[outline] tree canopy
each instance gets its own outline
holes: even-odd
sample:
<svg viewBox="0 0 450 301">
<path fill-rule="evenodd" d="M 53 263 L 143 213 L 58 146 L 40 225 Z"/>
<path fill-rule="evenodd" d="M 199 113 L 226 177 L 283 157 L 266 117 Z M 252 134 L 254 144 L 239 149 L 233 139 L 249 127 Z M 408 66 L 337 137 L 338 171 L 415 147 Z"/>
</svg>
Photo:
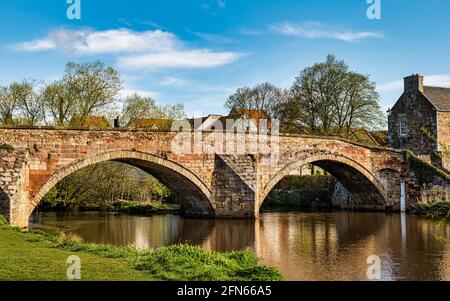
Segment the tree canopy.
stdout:
<svg viewBox="0 0 450 301">
<path fill-rule="evenodd" d="M 122 124 L 128 125 L 131 119 L 142 118 L 159 118 L 176 119 L 185 117 L 183 104 L 167 105 L 157 105 L 152 98 L 141 96 L 136 93 L 122 100 L 120 94 L 122 87 L 122 81 L 118 72 L 113 68 L 99 61 L 94 62 L 82 63 L 67 62 L 62 78 L 47 84 L 33 80 L 24 80 L 20 82 L 14 82 L 4 87 L 0 87 L 0 123 L 4 125 L 42 125 L 40 124 L 63 126 L 83 127 L 96 115 L 111 117 L 122 114 Z"/>
<path fill-rule="evenodd" d="M 343 61 L 337 60 L 333 55 L 329 55 L 325 62 L 318 63 L 301 71 L 295 80 L 291 89 L 291 96 L 288 101 L 282 104 L 281 111 L 286 118 L 286 122 L 301 131 L 313 134 L 321 134 L 325 135 L 336 134 L 347 136 L 352 128 L 364 128 L 368 130 L 383 129 L 386 124 L 385 115 L 381 110 L 379 103 L 379 95 L 376 90 L 376 84 L 370 80 L 369 75 L 360 74 L 349 70 L 348 65 Z"/>
<path fill-rule="evenodd" d="M 239 107 L 239 108 L 266 112 L 272 118 L 279 119 L 282 131 L 321 135 L 339 135 L 348 137 L 351 129 L 362 128 L 369 130 L 383 130 L 386 126 L 386 117 L 379 106 L 379 96 L 377 92 L 375 83 L 370 80 L 370 76 L 351 71 L 344 61 L 336 59 L 334 55 L 328 55 L 325 61 L 306 68 L 300 71 L 293 84 L 289 90 L 283 90 L 269 83 L 263 83 L 252 88 L 246 87 L 237 89 L 235 93 L 229 97 L 225 104 L 227 108 Z"/>
</svg>

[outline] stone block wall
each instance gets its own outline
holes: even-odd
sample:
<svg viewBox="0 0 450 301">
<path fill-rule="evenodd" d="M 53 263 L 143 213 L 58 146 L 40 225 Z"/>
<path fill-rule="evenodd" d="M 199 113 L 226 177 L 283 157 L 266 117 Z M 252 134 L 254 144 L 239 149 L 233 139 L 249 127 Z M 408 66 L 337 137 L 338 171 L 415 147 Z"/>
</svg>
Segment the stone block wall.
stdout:
<svg viewBox="0 0 450 301">
<path fill-rule="evenodd" d="M 27 173 L 28 169 L 27 165 L 28 155 L 27 151 L 23 149 L 15 149 L 17 150 L 10 151 L 0 150 L 0 213 L 9 220 L 14 219 L 24 213 L 26 209 L 21 201 L 27 198 L 26 190 L 27 182 Z"/>
<path fill-rule="evenodd" d="M 259 207 L 256 211 L 255 201 L 256 175 L 256 168 L 255 163 L 250 156 L 243 155 L 238 156 L 216 155 L 215 168 L 213 175 L 213 181 L 212 190 L 215 198 L 216 208 L 216 217 L 225 218 L 254 218 L 258 216 L 259 212 Z"/>
<path fill-rule="evenodd" d="M 437 112 L 433 106 L 420 91 L 410 91 L 404 93 L 396 104 L 391 110 L 388 120 L 389 136 L 389 143 L 392 148 L 404 150 L 411 150 L 417 155 L 428 155 L 437 150 L 437 142 L 423 133 L 422 129 L 427 129 L 432 136 L 437 136 Z M 407 135 L 401 136 L 399 132 L 399 120 L 405 119 L 407 126 Z"/>
<path fill-rule="evenodd" d="M 244 146 L 244 153 L 238 155 L 226 149 L 229 141 L 220 141 L 221 133 L 205 133 L 199 150 L 194 150 L 195 133 L 187 132 L 182 134 L 183 141 L 190 142 L 188 153 L 178 153 L 173 150 L 174 139 L 181 133 L 125 130 L 81 130 L 59 129 L 0 129 L 0 144 L 6 143 L 12 145 L 16 150 L 23 149 L 23 154 L 17 152 L 1 161 L 0 176 L 3 180 L 2 210 L 14 218 L 16 224 L 25 223 L 33 209 L 48 190 L 64 177 L 90 164 L 111 160 L 129 163 L 153 174 L 183 199 L 187 213 L 204 216 L 212 214 L 218 217 L 255 218 L 264 199 L 282 178 L 291 174 L 307 164 L 314 164 L 329 172 L 337 178 L 357 200 L 358 206 L 369 208 L 395 208 L 398 203 L 400 191 L 400 178 L 408 183 L 408 202 L 414 202 L 421 188 L 414 183 L 415 179 L 410 177 L 401 152 L 390 149 L 371 147 L 332 137 L 322 137 L 291 135 L 282 135 L 268 142 L 271 148 L 268 153 L 255 150 L 251 142 L 262 138 L 252 134 L 238 134 L 233 148 Z M 8 201 L 14 195 L 14 202 Z"/>
</svg>

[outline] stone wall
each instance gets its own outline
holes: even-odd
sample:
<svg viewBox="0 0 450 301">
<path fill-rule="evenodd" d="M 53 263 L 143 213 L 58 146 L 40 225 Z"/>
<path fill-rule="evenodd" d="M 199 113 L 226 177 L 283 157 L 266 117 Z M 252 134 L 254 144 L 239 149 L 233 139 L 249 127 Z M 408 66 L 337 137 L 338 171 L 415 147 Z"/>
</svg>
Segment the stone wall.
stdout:
<svg viewBox="0 0 450 301">
<path fill-rule="evenodd" d="M 438 134 L 439 150 L 440 152 L 438 158 L 438 166 L 447 171 L 450 171 L 450 112 L 437 112 L 438 120 Z"/>
<path fill-rule="evenodd" d="M 275 185 L 283 178 L 297 171 L 304 165 L 313 164 L 325 170 L 337 178 L 351 194 L 355 206 L 368 209 L 388 209 L 398 207 L 400 180 L 404 180 L 408 186 L 408 202 L 415 202 L 420 189 L 409 174 L 401 152 L 390 149 L 371 147 L 336 138 L 291 135 L 271 136 L 260 136 L 252 134 L 239 134 L 226 137 L 221 133 L 204 133 L 200 144 L 195 146 L 194 141 L 198 140 L 197 133 L 160 132 L 125 130 L 80 130 L 58 129 L 0 129 L 0 144 L 6 143 L 29 154 L 26 160 L 18 152 L 12 156 L 28 164 L 16 164 L 16 169 L 12 172 L 17 177 L 13 179 L 8 176 L 15 159 L 4 160 L 0 176 L 12 181 L 20 194 L 16 199 L 20 203 L 8 202 L 12 204 L 19 204 L 15 212 L 22 212 L 15 217 L 14 223 L 26 224 L 26 220 L 42 197 L 63 178 L 88 165 L 110 160 L 124 162 L 146 170 L 171 189 L 183 202 L 184 209 L 191 215 L 214 215 L 218 217 L 241 217 L 253 218 L 258 216 L 260 206 Z M 267 140 L 266 150 L 255 148 L 254 141 Z M 3 182 L 0 188 L 10 194 L 8 182 Z M 184 153 L 175 151 L 174 146 L 182 146 Z M 240 147 L 243 152 L 235 154 Z"/>
<path fill-rule="evenodd" d="M 392 148 L 411 151 L 429 161 L 431 153 L 437 150 L 437 143 L 432 139 L 422 132 L 422 128 L 427 129 L 433 136 L 437 136 L 437 113 L 434 107 L 425 97 L 420 91 L 410 91 L 404 93 L 395 105 L 391 110 L 388 120 L 389 134 L 389 143 Z M 406 120 L 408 130 L 406 136 L 401 136 L 399 132 L 399 122 L 402 118 Z"/>
<path fill-rule="evenodd" d="M 215 169 L 213 177 L 214 181 L 213 192 L 217 206 L 216 211 L 216 216 L 224 218 L 238 217 L 243 218 L 256 218 L 260 211 L 256 211 L 255 202 L 256 178 L 256 164 L 250 155 L 216 155 Z"/>
<path fill-rule="evenodd" d="M 24 213 L 24 209 L 21 205 L 20 200 L 26 199 L 28 196 L 24 188 L 28 179 L 27 176 L 27 165 L 28 155 L 26 150 L 20 149 L 16 149 L 11 151 L 0 150 L 0 213 L 9 220 L 16 218 Z"/>
</svg>

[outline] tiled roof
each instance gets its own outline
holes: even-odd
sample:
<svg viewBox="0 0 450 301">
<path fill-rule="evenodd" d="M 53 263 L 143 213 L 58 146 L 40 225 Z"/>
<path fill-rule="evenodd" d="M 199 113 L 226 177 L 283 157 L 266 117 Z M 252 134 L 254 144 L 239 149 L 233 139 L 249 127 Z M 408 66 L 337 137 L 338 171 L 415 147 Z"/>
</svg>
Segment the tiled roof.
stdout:
<svg viewBox="0 0 450 301">
<path fill-rule="evenodd" d="M 429 86 L 424 86 L 424 91 L 423 93 L 432 104 L 436 107 L 438 111 L 450 111 L 450 88 L 433 87 Z"/>
</svg>

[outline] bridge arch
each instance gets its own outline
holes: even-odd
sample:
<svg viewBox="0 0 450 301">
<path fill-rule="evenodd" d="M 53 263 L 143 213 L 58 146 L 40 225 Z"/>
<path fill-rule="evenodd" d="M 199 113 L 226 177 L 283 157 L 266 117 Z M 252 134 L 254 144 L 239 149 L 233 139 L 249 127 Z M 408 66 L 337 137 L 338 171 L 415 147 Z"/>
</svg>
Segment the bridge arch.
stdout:
<svg viewBox="0 0 450 301">
<path fill-rule="evenodd" d="M 384 188 L 374 175 L 365 167 L 356 161 L 341 154 L 321 154 L 303 157 L 287 164 L 271 178 L 271 179 L 263 188 L 259 198 L 259 208 L 278 182 L 279 182 L 285 177 L 290 175 L 292 171 L 297 169 L 306 164 L 313 164 L 325 170 L 337 179 L 349 192 L 351 198 L 355 201 L 364 200 L 361 208 L 364 207 L 375 209 L 384 209 L 386 196 Z"/>
<path fill-rule="evenodd" d="M 153 154 L 138 151 L 116 150 L 97 154 L 93 156 L 75 161 L 57 171 L 30 197 L 31 205 L 29 209 L 28 216 L 30 215 L 45 195 L 59 182 L 66 177 L 83 168 L 98 163 L 109 161 L 113 161 L 125 163 L 141 169 L 149 173 L 172 191 L 178 197 L 182 196 L 182 206 L 186 214 L 190 216 L 214 216 L 215 203 L 211 192 L 207 185 L 196 175 L 191 171 L 185 167 L 175 162 Z"/>
</svg>

